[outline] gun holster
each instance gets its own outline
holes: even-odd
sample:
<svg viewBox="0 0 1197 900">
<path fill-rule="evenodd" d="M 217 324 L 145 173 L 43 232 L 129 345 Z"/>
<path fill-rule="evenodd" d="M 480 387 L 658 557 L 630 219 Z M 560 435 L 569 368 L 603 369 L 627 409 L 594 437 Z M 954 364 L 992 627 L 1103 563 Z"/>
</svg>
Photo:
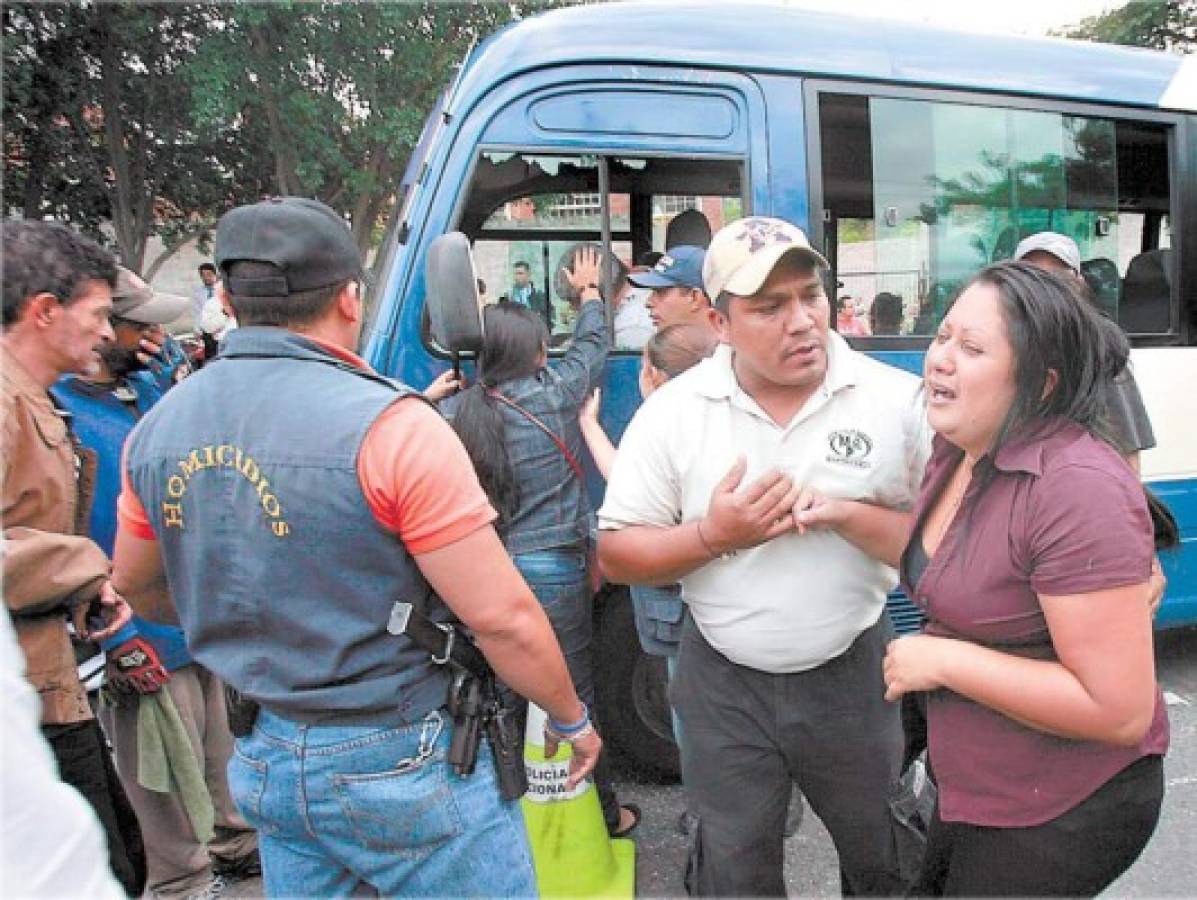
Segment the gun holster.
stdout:
<svg viewBox="0 0 1197 900">
<path fill-rule="evenodd" d="M 506 800 L 517 799 L 527 792 L 528 783 L 522 757 L 520 737 L 513 726 L 514 713 L 505 707 L 498 690 L 495 673 L 468 633 L 457 626 L 446 623 L 435 623 L 410 603 L 398 600 L 392 608 L 387 628 L 390 634 L 406 636 L 417 646 L 429 653 L 433 664 L 449 667 L 451 675 L 446 704 L 454 724 L 447 762 L 458 776 L 468 776 L 474 772 L 481 739 L 485 734 L 492 749 L 501 796 Z"/>
<path fill-rule="evenodd" d="M 247 737 L 252 731 L 260 709 L 259 704 L 225 683 L 224 687 L 227 717 L 231 733 L 236 737 Z"/>
</svg>

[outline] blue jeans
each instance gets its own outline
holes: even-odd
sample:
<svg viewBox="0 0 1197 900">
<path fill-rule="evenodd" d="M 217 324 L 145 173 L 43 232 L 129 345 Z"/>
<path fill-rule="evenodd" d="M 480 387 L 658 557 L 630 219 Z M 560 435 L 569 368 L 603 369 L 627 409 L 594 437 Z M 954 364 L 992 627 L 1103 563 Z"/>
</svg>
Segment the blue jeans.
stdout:
<svg viewBox="0 0 1197 900">
<path fill-rule="evenodd" d="M 393 729 L 362 726 L 310 726 L 287 720 L 262 710 L 252 735 L 238 740 L 229 767 L 229 784 L 234 799 L 247 821 L 259 831 L 265 893 L 271 897 L 417 896 L 536 896 L 536 884 L 519 803 L 500 800 L 490 751 L 485 742 L 479 751 L 476 773 L 464 778 L 452 774 L 445 760 L 452 728 L 447 714 L 436 710 L 417 723 Z"/>
<path fill-rule="evenodd" d="M 544 609 L 561 647 L 569 673 L 579 697 L 593 713 L 595 704 L 593 652 L 593 601 L 587 567 L 588 561 L 585 549 L 563 548 L 514 555 L 514 563 Z M 595 784 L 608 828 L 616 828 L 619 820 L 619 805 L 611 780 L 605 752 L 600 758 L 594 774 Z"/>
<path fill-rule="evenodd" d="M 675 740 L 680 750 L 682 742 L 682 728 L 681 721 L 672 702 L 670 702 L 670 709 L 672 729 Z M 667 684 L 671 685 L 676 677 L 678 659 L 677 655 L 665 657 L 667 674 Z"/>
</svg>

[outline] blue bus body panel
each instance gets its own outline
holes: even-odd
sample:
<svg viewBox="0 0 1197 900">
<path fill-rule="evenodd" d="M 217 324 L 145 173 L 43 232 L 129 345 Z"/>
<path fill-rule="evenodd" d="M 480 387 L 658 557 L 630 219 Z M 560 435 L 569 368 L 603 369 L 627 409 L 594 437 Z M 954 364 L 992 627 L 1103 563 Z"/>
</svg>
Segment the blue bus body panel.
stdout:
<svg viewBox="0 0 1197 900">
<path fill-rule="evenodd" d="M 550 147 L 566 152 L 572 147 L 591 148 L 601 144 L 605 151 L 639 151 L 647 145 L 659 149 L 664 141 L 669 148 L 690 153 L 744 154 L 750 143 L 749 107 L 758 91 L 747 78 L 716 76 L 706 86 L 694 79 L 684 84 L 685 73 L 668 67 L 655 72 L 639 85 L 611 79 L 634 74 L 626 69 L 572 68 L 555 71 L 556 81 L 541 85 L 528 101 L 516 97 L 489 121 L 481 141 L 488 146 Z M 667 118 L 659 113 L 666 103 L 670 111 Z M 740 89 L 730 96 L 727 89 L 731 84 Z M 764 114 L 758 99 L 755 105 L 757 115 Z"/>
<path fill-rule="evenodd" d="M 507 27 L 481 46 L 461 80 L 452 108 L 460 113 L 494 88 L 496 81 L 523 72 L 580 62 L 633 62 L 727 70 L 843 78 L 1066 98 L 1077 101 L 1157 107 L 1181 64 L 1180 55 L 1055 39 L 966 33 L 920 24 L 838 15 L 797 8 L 731 4 L 685 4 L 620 3 L 582 6 L 550 12 Z"/>
<path fill-rule="evenodd" d="M 1190 480 L 1156 480 L 1149 482 L 1149 486 L 1174 514 L 1183 536 L 1181 546 L 1172 550 L 1160 552 L 1159 558 L 1168 583 L 1164 600 L 1156 619 L 1157 628 L 1197 623 L 1197 481 Z"/>
</svg>

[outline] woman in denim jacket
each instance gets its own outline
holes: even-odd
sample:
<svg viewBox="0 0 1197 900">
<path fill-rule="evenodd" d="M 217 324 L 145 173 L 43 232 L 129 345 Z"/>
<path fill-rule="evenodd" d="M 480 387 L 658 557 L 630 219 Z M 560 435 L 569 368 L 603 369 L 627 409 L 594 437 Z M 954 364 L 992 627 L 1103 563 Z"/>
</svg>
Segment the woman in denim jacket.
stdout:
<svg viewBox="0 0 1197 900">
<path fill-rule="evenodd" d="M 640 396 L 645 399 L 660 386 L 713 354 L 718 342 L 714 330 L 691 324 L 674 324 L 661 329 L 646 344 L 643 351 L 639 379 Z M 668 677 L 672 681 L 675 672 L 684 608 L 680 583 L 660 586 L 631 585 L 629 590 L 640 644 L 646 654 L 665 657 Z M 617 451 L 597 419 L 601 402 L 600 391 L 596 390 L 580 412 L 581 431 L 601 476 L 607 479 Z M 687 808 L 679 819 L 679 828 L 683 834 L 689 834 L 695 820 Z M 671 708 L 674 737 L 680 747 L 682 740 L 680 721 Z"/>
<path fill-rule="evenodd" d="M 665 382 L 689 369 L 713 353 L 718 343 L 714 330 L 695 325 L 678 324 L 665 327 L 655 334 L 644 347 L 639 378 L 640 394 L 645 399 Z M 679 584 L 662 586 L 632 585 L 630 591 L 641 648 L 648 654 L 666 657 L 669 674 L 672 679 L 684 608 Z M 600 473 L 606 478 L 614 461 L 615 448 L 599 423 L 600 393 L 597 389 L 581 410 L 580 421 L 582 434 Z M 674 721 L 675 738 L 681 741 L 676 715 Z"/>
<path fill-rule="evenodd" d="M 601 376 L 609 347 L 601 290 L 599 249 L 584 244 L 567 253 L 562 265 L 563 279 L 577 298 L 577 318 L 572 343 L 551 369 L 546 364 L 549 335 L 542 318 L 519 304 L 502 302 L 484 309 L 484 344 L 478 356 L 478 382 L 443 405 L 473 461 L 482 484 L 499 514 L 497 527 L 515 563 L 545 609 L 559 641 L 579 697 L 593 707 L 592 594 L 588 561 L 592 512 L 579 466 L 583 444 L 577 415 Z M 614 836 L 627 835 L 639 822 L 639 809 L 619 804 L 602 759 L 594 776 L 609 832 Z M 618 265 L 617 291 L 623 289 L 627 271 Z"/>
</svg>

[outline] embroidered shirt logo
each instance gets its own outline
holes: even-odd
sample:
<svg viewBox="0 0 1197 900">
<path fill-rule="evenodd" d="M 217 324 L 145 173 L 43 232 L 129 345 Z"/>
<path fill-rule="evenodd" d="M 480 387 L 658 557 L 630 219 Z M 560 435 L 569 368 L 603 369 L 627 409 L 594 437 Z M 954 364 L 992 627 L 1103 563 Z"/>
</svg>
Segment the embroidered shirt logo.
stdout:
<svg viewBox="0 0 1197 900">
<path fill-rule="evenodd" d="M 827 455 L 827 461 L 863 468 L 870 466 L 871 462 L 868 458 L 873 448 L 872 439 L 867 435 L 855 429 L 841 429 L 833 432 L 829 435 L 828 442 L 831 453 Z"/>
<path fill-rule="evenodd" d="M 199 471 L 211 468 L 234 469 L 254 487 L 258 504 L 267 518 L 271 532 L 278 538 L 286 538 L 290 533 L 290 524 L 284 519 L 281 504 L 257 462 L 240 448 L 229 444 L 221 444 L 192 449 L 187 457 L 176 460 L 179 474 L 170 474 L 165 483 L 166 500 L 161 503 L 164 525 L 168 528 L 184 528 L 184 511 L 182 502 L 192 477 Z"/>
</svg>

